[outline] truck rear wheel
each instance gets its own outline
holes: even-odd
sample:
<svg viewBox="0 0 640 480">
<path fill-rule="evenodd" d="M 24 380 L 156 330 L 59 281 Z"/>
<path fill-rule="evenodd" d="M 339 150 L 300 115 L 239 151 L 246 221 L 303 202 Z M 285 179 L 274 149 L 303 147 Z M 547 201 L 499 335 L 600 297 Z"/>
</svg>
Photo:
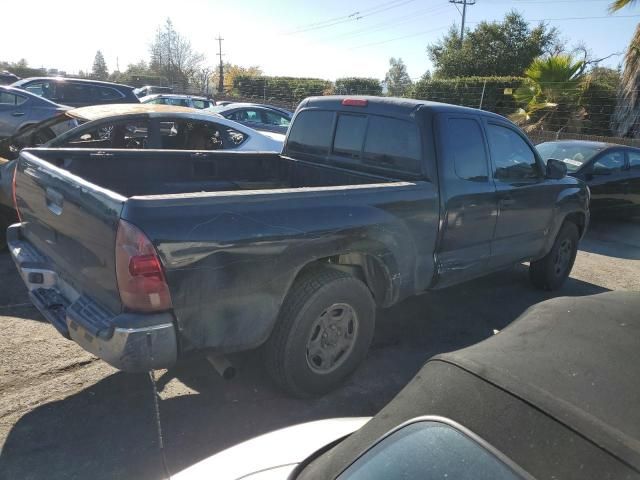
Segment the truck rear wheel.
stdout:
<svg viewBox="0 0 640 480">
<path fill-rule="evenodd" d="M 266 363 L 269 372 L 279 386 L 293 395 L 302 397 L 322 394 L 331 390 L 352 373 L 365 357 L 373 337 L 375 321 L 375 304 L 368 288 L 363 282 L 343 272 L 329 268 L 322 268 L 307 273 L 298 279 L 285 299 L 278 322 L 266 345 Z"/>
<path fill-rule="evenodd" d="M 579 232 L 577 227 L 574 223 L 566 222 L 561 228 L 557 236 L 551 251 L 544 257 L 537 261 L 531 262 L 529 269 L 530 279 L 534 286 L 540 289 L 547 290 L 555 290 L 562 286 L 572 269 L 576 257 L 579 238 Z"/>
</svg>

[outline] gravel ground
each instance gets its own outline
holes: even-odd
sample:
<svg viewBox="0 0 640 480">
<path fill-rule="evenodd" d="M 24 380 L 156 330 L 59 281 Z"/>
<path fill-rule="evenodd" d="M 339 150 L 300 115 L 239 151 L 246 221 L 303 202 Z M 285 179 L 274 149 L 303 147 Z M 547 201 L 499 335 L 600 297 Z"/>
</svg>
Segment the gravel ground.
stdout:
<svg viewBox="0 0 640 480">
<path fill-rule="evenodd" d="M 554 295 L 531 289 L 524 265 L 457 287 L 412 298 L 392 308 L 380 311 L 376 338 L 368 359 L 344 387 L 324 398 L 303 401 L 285 397 L 270 384 L 256 351 L 233 357 L 239 373 L 234 381 L 224 382 L 201 357 L 193 357 L 172 370 L 157 372 L 165 449 L 169 470 L 174 473 L 224 448 L 261 433 L 292 424 L 326 417 L 372 415 L 388 402 L 430 356 L 478 342 L 506 326 L 530 306 Z M 151 383 L 147 375 L 122 374 L 58 335 L 28 302 L 27 294 L 7 253 L 0 254 L 0 321 L 4 333 L 0 339 L 0 479 L 104 479 L 119 478 L 158 479 L 163 477 L 153 411 Z M 582 244 L 571 278 L 557 295 L 582 296 L 613 290 L 640 290 L 640 221 L 627 223 L 611 222 L 594 224 Z"/>
</svg>

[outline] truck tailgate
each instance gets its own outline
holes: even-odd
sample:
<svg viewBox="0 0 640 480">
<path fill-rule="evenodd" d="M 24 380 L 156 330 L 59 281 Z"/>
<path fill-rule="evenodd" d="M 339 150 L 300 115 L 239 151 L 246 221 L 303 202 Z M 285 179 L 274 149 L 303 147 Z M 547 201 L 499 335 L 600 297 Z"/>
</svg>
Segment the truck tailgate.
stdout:
<svg viewBox="0 0 640 480">
<path fill-rule="evenodd" d="M 117 285 L 115 266 L 115 246 L 118 222 L 126 198 L 88 182 L 83 179 L 38 158 L 28 152 L 22 152 L 16 169 L 16 200 L 22 223 L 22 235 L 42 255 L 46 256 L 60 278 L 70 285 L 78 294 L 90 296 L 112 312 L 120 313 L 121 305 Z"/>
</svg>

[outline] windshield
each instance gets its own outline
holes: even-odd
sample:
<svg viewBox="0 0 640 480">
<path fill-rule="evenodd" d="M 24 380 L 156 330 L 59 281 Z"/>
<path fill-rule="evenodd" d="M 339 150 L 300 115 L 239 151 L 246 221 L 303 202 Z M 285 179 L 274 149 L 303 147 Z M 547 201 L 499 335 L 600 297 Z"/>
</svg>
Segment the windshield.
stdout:
<svg viewBox="0 0 640 480">
<path fill-rule="evenodd" d="M 603 146 L 578 143 L 552 142 L 547 142 L 535 146 L 545 163 L 549 159 L 554 159 L 562 161 L 567 165 L 568 172 L 575 172 L 580 168 L 604 148 Z"/>
</svg>

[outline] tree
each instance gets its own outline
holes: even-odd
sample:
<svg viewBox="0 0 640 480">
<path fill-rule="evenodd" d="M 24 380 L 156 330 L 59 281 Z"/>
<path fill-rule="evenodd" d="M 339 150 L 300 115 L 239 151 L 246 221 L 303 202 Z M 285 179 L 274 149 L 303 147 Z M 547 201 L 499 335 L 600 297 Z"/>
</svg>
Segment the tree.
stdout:
<svg viewBox="0 0 640 480">
<path fill-rule="evenodd" d="M 151 57 L 150 68 L 158 74 L 167 78 L 170 84 L 182 84 L 185 88 L 191 79 L 195 76 L 204 59 L 202 54 L 194 51 L 189 40 L 174 29 L 172 22 L 168 17 L 164 26 L 158 28 L 156 35 L 151 45 L 150 50 Z"/>
<path fill-rule="evenodd" d="M 547 129 L 558 131 L 569 126 L 569 122 L 577 117 L 584 118 L 584 112 L 580 108 L 580 99 L 585 87 L 584 62 L 575 60 L 571 55 L 563 54 L 554 56 L 536 58 L 525 71 L 525 84 L 514 91 L 514 97 L 517 103 L 523 105 L 510 118 L 522 125 L 527 125 L 524 130 Z"/>
<path fill-rule="evenodd" d="M 250 78 L 259 77 L 263 75 L 262 69 L 258 66 L 243 67 L 238 65 L 234 65 L 228 62 L 223 64 L 224 84 L 224 92 L 231 92 L 233 89 L 235 79 L 239 77 L 246 77 Z M 214 70 L 212 77 L 211 78 L 211 83 L 217 86 L 219 83 L 219 67 Z"/>
<path fill-rule="evenodd" d="M 453 26 L 441 40 L 427 47 L 428 54 L 435 67 L 434 76 L 438 78 L 447 78 L 473 76 L 519 76 L 531 63 L 536 58 L 544 54 L 559 54 L 563 49 L 557 30 L 541 23 L 532 28 L 519 12 L 512 11 L 506 15 L 502 22 L 482 22 L 473 30 L 467 31 L 462 44 L 457 27 Z"/>
<path fill-rule="evenodd" d="M 408 95 L 412 87 L 412 82 L 407 72 L 406 66 L 401 58 L 397 59 L 393 57 L 389 61 L 390 67 L 385 76 L 385 84 L 387 88 L 387 92 L 389 96 L 396 96 L 400 97 Z"/>
<path fill-rule="evenodd" d="M 358 77 L 346 77 L 337 79 L 336 78 L 334 92 L 341 95 L 351 94 L 360 95 L 372 95 L 377 96 L 382 95 L 382 86 L 379 80 L 374 78 Z"/>
<path fill-rule="evenodd" d="M 94 78 L 100 80 L 107 80 L 109 76 L 107 65 L 101 50 L 98 50 L 96 53 L 93 64 L 91 75 Z"/>
<path fill-rule="evenodd" d="M 639 93 L 640 83 L 640 23 L 636 29 L 629 46 L 624 59 L 624 67 L 618 92 L 616 109 L 612 118 L 611 126 L 614 134 L 620 136 L 640 137 L 640 97 Z M 613 12 L 635 3 L 635 0 L 615 0 L 610 7 L 610 11 Z"/>
</svg>

